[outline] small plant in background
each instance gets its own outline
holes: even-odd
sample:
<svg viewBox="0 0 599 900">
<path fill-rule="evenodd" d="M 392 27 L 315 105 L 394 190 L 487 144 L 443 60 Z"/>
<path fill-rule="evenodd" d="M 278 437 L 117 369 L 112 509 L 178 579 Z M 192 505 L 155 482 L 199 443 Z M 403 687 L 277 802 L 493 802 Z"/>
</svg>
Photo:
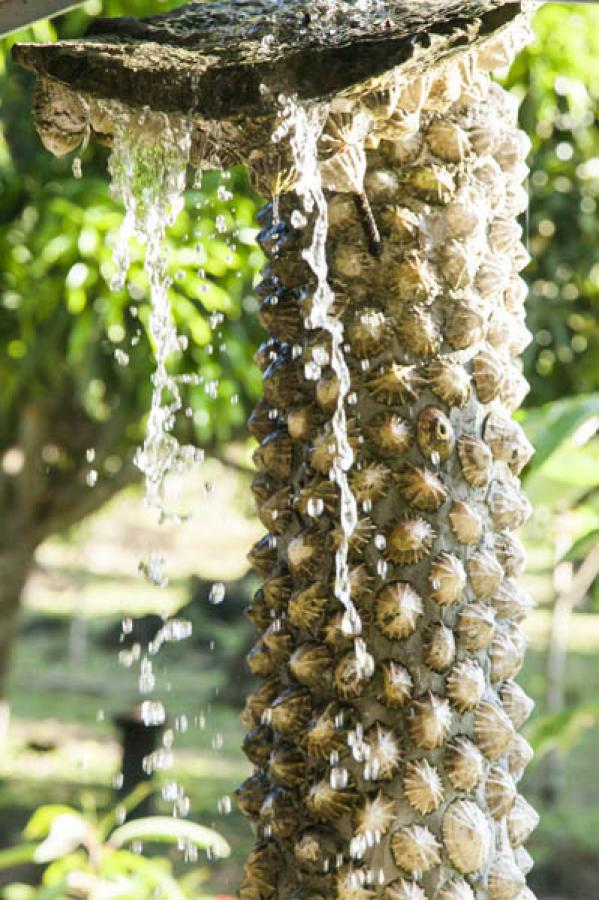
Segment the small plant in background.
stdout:
<svg viewBox="0 0 599 900">
<path fill-rule="evenodd" d="M 104 817 L 98 818 L 93 806 L 78 810 L 70 806 L 55 804 L 40 806 L 33 814 L 23 831 L 24 843 L 0 853 L 0 871 L 31 862 L 43 867 L 39 887 L 17 882 L 4 889 L 3 900 L 101 900 L 202 900 L 201 886 L 207 881 L 209 874 L 208 866 L 194 866 L 181 875 L 175 875 L 171 859 L 162 856 L 154 858 L 142 855 L 144 844 L 172 844 L 190 861 L 197 859 L 198 850 L 205 851 L 208 860 L 227 858 L 231 848 L 218 833 L 195 823 L 166 816 L 155 816 L 137 819 L 118 824 L 152 792 L 148 784 L 141 784 L 124 801 Z"/>
</svg>

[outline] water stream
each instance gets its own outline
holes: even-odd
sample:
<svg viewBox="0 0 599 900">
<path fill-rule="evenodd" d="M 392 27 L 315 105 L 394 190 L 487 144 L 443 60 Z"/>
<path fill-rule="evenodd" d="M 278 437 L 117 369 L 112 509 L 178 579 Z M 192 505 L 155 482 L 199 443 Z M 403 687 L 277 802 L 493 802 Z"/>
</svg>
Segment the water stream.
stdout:
<svg viewBox="0 0 599 900">
<path fill-rule="evenodd" d="M 191 129 L 188 122 L 148 111 L 136 114 L 124 111 L 114 119 L 116 128 L 109 164 L 113 194 L 123 202 L 125 214 L 114 251 L 116 270 L 111 286 L 117 290 L 125 287 L 130 263 L 130 242 L 134 237 L 144 245 L 144 267 L 148 278 L 150 306 L 149 331 L 153 346 L 155 368 L 152 378 L 152 396 L 144 443 L 135 456 L 135 462 L 145 479 L 145 504 L 157 512 L 160 523 L 179 523 L 184 517 L 166 508 L 165 481 L 170 475 L 182 475 L 203 459 L 203 452 L 192 445 L 181 444 L 173 432 L 178 414 L 183 408 L 182 385 L 198 382 L 197 375 L 174 375 L 168 370 L 172 359 L 186 349 L 186 339 L 177 333 L 169 296 L 171 281 L 167 273 L 165 250 L 166 231 L 183 209 L 187 169 L 191 144 Z M 167 722 L 167 712 L 162 702 L 153 697 L 157 688 L 154 658 L 164 644 L 190 638 L 192 630 L 191 622 L 178 618 L 168 618 L 145 649 L 136 644 L 119 654 L 120 661 L 128 667 L 139 663 L 138 687 L 141 697 L 140 716 L 147 725 L 161 725 Z M 162 745 L 143 761 L 145 772 L 172 768 L 174 731 L 168 727 L 163 734 Z M 155 586 L 164 587 L 169 583 L 164 570 L 165 558 L 154 551 L 139 563 L 140 572 Z M 189 800 L 180 784 L 170 781 L 163 790 L 163 799 L 172 802 L 174 816 L 186 816 L 189 810 Z M 129 619 L 123 626 L 123 635 L 131 631 L 132 623 Z M 182 717 L 177 717 L 175 728 L 183 731 Z"/>
<path fill-rule="evenodd" d="M 109 166 L 113 191 L 125 205 L 125 215 L 114 254 L 117 271 L 112 283 L 115 289 L 124 288 L 130 263 L 129 244 L 134 236 L 145 245 L 145 270 L 148 277 L 151 309 L 149 328 L 154 346 L 155 371 L 152 377 L 152 398 L 144 444 L 134 459 L 145 478 L 146 504 L 159 512 L 161 521 L 177 521 L 179 517 L 165 509 L 163 490 L 165 479 L 169 474 L 186 472 L 203 457 L 193 445 L 181 445 L 173 434 L 177 414 L 182 407 L 181 385 L 195 376 L 173 376 L 167 366 L 170 358 L 186 348 L 186 339 L 177 333 L 169 298 L 170 279 L 167 275 L 164 242 L 166 230 L 175 220 L 183 207 L 187 168 L 191 143 L 191 127 L 187 121 L 145 111 L 136 116 L 128 115 L 118 120 Z M 148 576 L 159 584 L 165 582 L 156 559 L 148 563 Z"/>
<path fill-rule="evenodd" d="M 294 189 L 302 201 L 305 213 L 312 219 L 313 234 L 311 244 L 302 254 L 317 278 L 310 313 L 305 325 L 311 329 L 321 329 L 330 335 L 331 357 L 328 362 L 337 378 L 339 388 L 337 402 L 331 422 L 336 450 L 330 477 L 338 485 L 340 496 L 340 522 L 342 529 L 342 539 L 336 552 L 335 567 L 335 595 L 345 608 L 342 623 L 343 632 L 354 637 L 358 668 L 366 674 L 371 674 L 373 662 L 360 635 L 362 628 L 360 616 L 351 598 L 348 558 L 349 540 L 356 527 L 358 519 L 357 504 L 349 483 L 348 474 L 354 460 L 353 450 L 349 442 L 346 409 L 346 402 L 351 389 L 350 373 L 344 353 L 344 332 L 342 322 L 331 314 L 335 297 L 329 284 L 326 251 L 328 228 L 328 208 L 318 164 L 318 143 L 329 112 L 327 103 L 301 104 L 290 98 L 281 98 L 280 124 L 273 137 L 276 142 L 286 136 L 289 140 L 298 177 Z"/>
</svg>

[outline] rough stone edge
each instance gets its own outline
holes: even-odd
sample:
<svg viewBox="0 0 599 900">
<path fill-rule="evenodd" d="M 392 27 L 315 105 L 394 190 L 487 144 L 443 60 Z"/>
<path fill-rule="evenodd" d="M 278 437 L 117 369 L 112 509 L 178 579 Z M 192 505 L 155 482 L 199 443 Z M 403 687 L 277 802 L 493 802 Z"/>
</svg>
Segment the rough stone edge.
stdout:
<svg viewBox="0 0 599 900">
<path fill-rule="evenodd" d="M 91 98 L 114 99 L 132 106 L 150 106 L 155 110 L 170 113 L 191 114 L 210 120 L 259 117 L 272 113 L 272 101 L 260 86 L 272 86 L 273 91 L 296 95 L 302 100 L 324 100 L 418 57 L 422 68 L 432 65 L 448 52 L 474 45 L 511 21 L 522 11 L 522 1 L 509 1 L 466 19 L 467 10 L 452 18 L 434 17 L 423 36 L 407 35 L 396 27 L 386 38 L 372 37 L 364 33 L 348 44 L 302 47 L 298 37 L 298 47 L 278 57 L 258 58 L 248 50 L 247 58 L 230 65 L 215 56 L 208 56 L 176 46 L 107 36 L 48 44 L 17 44 L 13 49 L 13 60 L 40 76 Z M 480 11 L 481 3 L 476 3 L 471 9 Z"/>
</svg>

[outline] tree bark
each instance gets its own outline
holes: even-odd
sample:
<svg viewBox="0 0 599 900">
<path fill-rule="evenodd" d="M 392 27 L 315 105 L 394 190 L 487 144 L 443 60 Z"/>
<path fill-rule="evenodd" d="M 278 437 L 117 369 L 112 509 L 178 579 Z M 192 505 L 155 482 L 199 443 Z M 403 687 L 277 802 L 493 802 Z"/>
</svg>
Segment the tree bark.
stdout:
<svg viewBox="0 0 599 900">
<path fill-rule="evenodd" d="M 0 740 L 4 735 L 8 724 L 9 708 L 5 699 L 7 682 L 10 666 L 12 644 L 16 634 L 21 598 L 34 559 L 35 547 L 16 540 L 13 546 L 0 552 L 0 644 Z"/>
<path fill-rule="evenodd" d="M 523 320 L 524 283 L 517 276 L 528 260 L 515 217 L 524 210 L 527 140 L 516 128 L 516 103 L 486 75 L 510 52 L 497 44 L 394 91 L 380 91 L 355 109 L 329 115 L 321 142 L 321 174 L 343 192 L 357 175 L 362 148 L 359 119 L 366 105 L 375 121 L 367 136 L 365 189 L 355 203 L 349 193 L 329 191 L 327 253 L 336 314 L 343 322 L 352 381 L 348 412 L 355 459 L 350 481 L 360 507 L 360 520 L 350 543 L 351 585 L 373 671 L 362 670 L 341 624 L 343 610 L 333 592 L 335 550 L 340 536 L 337 487 L 329 479 L 336 442 L 329 423 L 339 387 L 323 363 L 331 351 L 328 335 L 306 329 L 315 282 L 302 254 L 312 239 L 312 226 L 297 228 L 298 198 L 288 194 L 262 212 L 260 242 L 270 259 L 260 289 L 262 318 L 272 336 L 257 354 L 264 371 L 264 396 L 249 424 L 260 443 L 254 487 L 259 515 L 269 532 L 249 556 L 265 580 L 248 613 L 262 633 L 247 661 L 263 683 L 247 702 L 245 750 L 256 771 L 238 790 L 239 804 L 254 826 L 259 841 L 247 862 L 240 895 L 245 900 L 364 900 L 381 897 L 387 900 L 525 900 L 532 896 L 524 881 L 532 862 L 522 845 L 538 818 L 515 787 L 532 752 L 516 731 L 529 715 L 533 704 L 513 681 L 522 664 L 526 641 L 519 625 L 533 602 L 515 580 L 525 561 L 514 531 L 530 514 L 517 477 L 533 450 L 510 416 L 528 390 L 516 358 L 530 339 Z"/>
</svg>

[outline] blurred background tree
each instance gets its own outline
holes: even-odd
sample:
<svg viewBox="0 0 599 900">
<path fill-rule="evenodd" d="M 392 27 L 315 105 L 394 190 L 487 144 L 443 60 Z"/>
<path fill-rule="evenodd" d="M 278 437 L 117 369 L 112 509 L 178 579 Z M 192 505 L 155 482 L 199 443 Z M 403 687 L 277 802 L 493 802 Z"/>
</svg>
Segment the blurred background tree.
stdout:
<svg viewBox="0 0 599 900">
<path fill-rule="evenodd" d="M 525 373 L 532 386 L 521 419 L 538 451 L 524 478 L 536 511 L 523 536 L 530 556 L 528 583 L 540 604 L 530 623 L 531 650 L 521 679 L 539 706 L 527 733 L 538 755 L 525 787 L 544 817 L 530 848 L 538 861 L 532 883 L 541 900 L 595 900 L 599 849 L 599 799 L 593 773 L 599 748 L 596 653 L 599 648 L 599 594 L 596 575 L 599 516 L 599 318 L 599 8 L 545 4 L 535 16 L 536 41 L 520 55 L 505 82 L 523 101 L 520 121 L 532 140 L 529 213 L 523 224 L 532 260 L 526 273 L 530 286 L 528 321 L 535 338 L 524 355 Z M 146 15 L 183 4 L 154 0 L 92 0 L 81 9 L 4 42 L 5 68 L 0 76 L 0 540 L 0 694 L 4 686 L 19 600 L 41 543 L 90 514 L 138 476 L 131 459 L 142 438 L 150 394 L 151 357 L 141 247 L 135 246 L 127 290 L 110 292 L 111 250 L 122 215 L 109 190 L 104 149 L 92 145 L 84 154 L 82 179 L 74 178 L 71 159 L 55 160 L 39 145 L 29 114 L 31 86 L 28 76 L 10 66 L 7 55 L 12 41 L 78 36 L 94 15 Z M 189 338 L 188 350 L 172 363 L 179 372 L 200 372 L 204 382 L 184 397 L 193 414 L 179 423 L 184 441 L 196 441 L 214 455 L 245 434 L 244 421 L 261 385 L 251 357 L 261 337 L 252 290 L 263 258 L 254 243 L 254 215 L 259 204 L 242 171 L 204 177 L 201 188 L 189 190 L 185 210 L 169 234 L 171 293 L 179 330 Z M 111 808 L 111 766 L 117 765 L 106 744 L 85 747 L 89 775 L 73 775 L 71 744 L 53 738 L 57 749 L 42 756 L 41 720 L 50 714 L 106 742 L 110 725 L 96 720 L 99 700 L 79 689 L 64 661 L 72 646 L 67 632 L 53 628 L 74 611 L 85 617 L 91 638 L 81 666 L 102 680 L 102 716 L 138 694 L 117 670 L 114 653 L 122 616 L 132 610 L 132 585 L 115 576 L 120 598 L 112 604 L 106 579 L 98 583 L 99 603 L 81 612 L 82 590 L 67 609 L 58 593 L 52 619 L 27 610 L 12 688 L 18 736 L 0 761 L 0 839 L 13 840 L 39 801 L 79 804 L 79 794 L 93 788 L 93 805 Z M 210 823 L 231 809 L 225 796 L 245 774 L 235 710 L 221 702 L 232 681 L 245 682 L 237 664 L 245 634 L 238 604 L 206 605 L 210 580 L 233 577 L 227 568 L 233 534 L 226 549 L 203 553 L 194 595 L 203 598 L 184 611 L 194 622 L 194 644 L 167 654 L 170 711 L 189 716 L 190 703 L 198 711 L 195 729 L 177 736 L 184 750 L 177 772 L 190 786 L 193 813 Z M 233 847 L 232 861 L 218 869 L 214 886 L 233 885 L 249 841 L 245 826 L 235 814 L 217 820 Z M 194 527 L 225 540 L 218 512 L 209 506 Z M 183 579 L 174 592 L 174 609 L 190 600 L 189 585 Z M 112 530 L 134 499 L 127 493 L 127 502 L 106 514 Z M 82 537 L 68 532 L 65 546 L 81 554 Z M 49 682 L 57 669 L 63 674 L 57 690 Z M 155 612 L 163 612 L 165 599 L 154 599 Z M 233 490 L 226 501 L 231 508 L 238 502 Z M 48 779 L 40 786 L 37 769 Z"/>
</svg>

